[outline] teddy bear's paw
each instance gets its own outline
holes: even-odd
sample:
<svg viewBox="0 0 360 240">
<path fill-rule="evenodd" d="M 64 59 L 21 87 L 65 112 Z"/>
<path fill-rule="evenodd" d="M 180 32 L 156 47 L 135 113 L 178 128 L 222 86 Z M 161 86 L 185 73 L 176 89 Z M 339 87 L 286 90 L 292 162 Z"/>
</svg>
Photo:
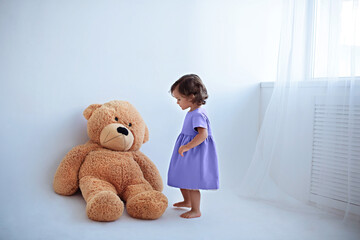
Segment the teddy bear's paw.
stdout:
<svg viewBox="0 0 360 240">
<path fill-rule="evenodd" d="M 124 209 L 124 205 L 122 201 L 120 199 L 115 193 L 108 191 L 103 191 L 98 193 L 92 198 L 91 198 L 87 204 L 86 211 L 89 218 L 96 221 L 103 221 L 107 222 L 109 221 L 113 221 L 119 218 L 122 214 Z"/>
<path fill-rule="evenodd" d="M 126 205 L 127 211 L 129 215 L 135 218 L 142 219 L 156 219 L 162 216 L 166 209 L 168 205 L 168 201 L 165 195 L 157 191 L 154 190 L 150 191 L 143 192 L 132 197 L 128 200 Z"/>
</svg>

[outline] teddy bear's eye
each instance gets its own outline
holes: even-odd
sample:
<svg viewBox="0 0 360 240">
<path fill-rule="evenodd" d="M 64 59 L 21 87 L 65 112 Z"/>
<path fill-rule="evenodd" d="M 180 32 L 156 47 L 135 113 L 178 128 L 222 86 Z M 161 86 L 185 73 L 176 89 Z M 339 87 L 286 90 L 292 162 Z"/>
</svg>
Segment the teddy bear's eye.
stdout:
<svg viewBox="0 0 360 240">
<path fill-rule="evenodd" d="M 115 117 L 115 121 L 118 121 L 118 117 Z"/>
<path fill-rule="evenodd" d="M 131 127 L 132 125 L 132 123 L 129 123 L 128 126 Z"/>
</svg>

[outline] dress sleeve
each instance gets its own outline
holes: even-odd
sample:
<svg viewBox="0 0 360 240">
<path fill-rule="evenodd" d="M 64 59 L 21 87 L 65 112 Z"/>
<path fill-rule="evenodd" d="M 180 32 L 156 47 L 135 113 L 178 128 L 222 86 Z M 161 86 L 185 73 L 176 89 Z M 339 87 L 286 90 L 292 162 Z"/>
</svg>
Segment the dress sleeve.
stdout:
<svg viewBox="0 0 360 240">
<path fill-rule="evenodd" d="M 192 126 L 195 131 L 197 131 L 196 127 L 206 128 L 207 130 L 207 121 L 206 116 L 202 115 L 204 114 L 198 113 L 194 115 L 192 119 Z"/>
</svg>

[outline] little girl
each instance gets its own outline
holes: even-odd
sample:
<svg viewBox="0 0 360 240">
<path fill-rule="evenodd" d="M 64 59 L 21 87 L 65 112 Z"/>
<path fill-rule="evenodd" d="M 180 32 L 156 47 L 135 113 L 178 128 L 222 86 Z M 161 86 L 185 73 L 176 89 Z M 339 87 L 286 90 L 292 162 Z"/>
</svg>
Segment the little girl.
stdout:
<svg viewBox="0 0 360 240">
<path fill-rule="evenodd" d="M 180 188 L 184 201 L 173 204 L 176 207 L 188 207 L 192 209 L 180 216 L 184 218 L 195 218 L 201 216 L 200 207 L 200 193 L 199 189 L 219 189 L 219 184 L 218 163 L 215 143 L 213 139 L 209 121 L 206 111 L 201 106 L 205 104 L 208 97 L 206 88 L 199 77 L 193 73 L 182 77 L 171 86 L 171 95 L 177 99 L 177 103 L 182 110 L 190 108 L 185 118 L 182 130 L 176 141 L 168 172 L 168 185 L 174 187 Z"/>
</svg>

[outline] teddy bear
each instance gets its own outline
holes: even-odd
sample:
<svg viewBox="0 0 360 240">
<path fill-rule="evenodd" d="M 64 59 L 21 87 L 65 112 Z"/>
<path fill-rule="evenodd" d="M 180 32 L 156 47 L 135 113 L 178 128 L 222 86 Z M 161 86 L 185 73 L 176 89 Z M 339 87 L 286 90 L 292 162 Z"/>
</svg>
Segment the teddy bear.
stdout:
<svg viewBox="0 0 360 240">
<path fill-rule="evenodd" d="M 158 170 L 153 162 L 139 150 L 143 143 L 149 141 L 149 131 L 142 117 L 131 103 L 124 101 L 115 100 L 102 104 L 92 104 L 85 109 L 83 114 L 87 122 L 87 133 L 89 137 L 89 141 L 83 145 L 76 146 L 70 150 L 62 160 L 57 169 L 54 177 L 53 186 L 55 192 L 61 195 L 73 195 L 79 188 L 86 203 L 86 212 L 89 219 L 106 222 L 117 220 L 123 213 L 125 205 L 128 214 L 132 217 L 140 219 L 158 219 L 165 211 L 168 205 L 167 197 L 162 193 L 163 183 Z"/>
</svg>

